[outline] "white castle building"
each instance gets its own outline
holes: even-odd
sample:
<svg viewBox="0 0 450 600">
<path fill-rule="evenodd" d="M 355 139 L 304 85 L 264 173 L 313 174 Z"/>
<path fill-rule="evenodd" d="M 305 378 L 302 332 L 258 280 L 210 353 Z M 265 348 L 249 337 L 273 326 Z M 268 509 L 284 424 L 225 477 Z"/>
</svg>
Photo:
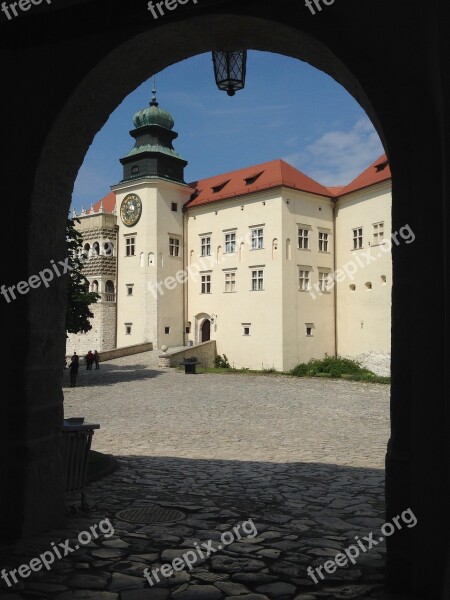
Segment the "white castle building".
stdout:
<svg viewBox="0 0 450 600">
<path fill-rule="evenodd" d="M 193 345 L 215 339 L 218 354 L 225 354 L 235 367 L 270 368 L 286 371 L 301 362 L 334 354 L 362 358 L 384 361 L 384 372 L 389 366 L 392 270 L 391 243 L 413 242 L 413 234 L 407 226 L 391 240 L 391 173 L 384 155 L 346 187 L 332 188 L 323 186 L 280 159 L 188 184 L 183 180 L 186 161 L 175 152 L 172 142 L 177 137 L 172 116 L 158 106 L 155 95 L 148 108 L 134 115 L 134 148 L 122 160 L 123 178 L 108 195 L 79 217 L 86 251 L 90 257 L 85 271 L 92 290 L 100 292 L 101 300 L 94 307 L 93 330 L 84 335 L 69 335 L 67 351 L 83 353 L 90 349 L 107 350 L 151 342 L 155 348 Z"/>
</svg>

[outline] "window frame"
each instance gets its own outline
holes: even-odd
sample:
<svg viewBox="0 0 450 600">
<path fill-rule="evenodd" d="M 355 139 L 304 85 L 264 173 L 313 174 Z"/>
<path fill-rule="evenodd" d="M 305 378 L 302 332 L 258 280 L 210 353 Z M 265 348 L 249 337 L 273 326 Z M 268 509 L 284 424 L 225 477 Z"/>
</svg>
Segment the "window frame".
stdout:
<svg viewBox="0 0 450 600">
<path fill-rule="evenodd" d="M 251 267 L 251 291 L 264 291 L 264 271 L 265 271 L 264 267 Z"/>
<path fill-rule="evenodd" d="M 207 256 L 211 256 L 211 248 L 212 244 L 211 242 L 212 238 L 211 235 L 205 235 L 201 236 L 201 245 L 200 256 L 203 257 Z M 204 241 L 209 240 L 208 243 Z"/>
<path fill-rule="evenodd" d="M 308 292 L 312 290 L 311 284 L 311 280 L 312 268 L 305 266 L 298 266 L 298 281 L 299 291 Z"/>
<path fill-rule="evenodd" d="M 384 235 L 385 225 L 385 221 L 381 221 L 372 224 L 372 245 L 374 246 L 381 245 L 383 244 L 385 239 Z M 380 236 L 384 236 L 382 237 L 380 239 Z"/>
<path fill-rule="evenodd" d="M 128 235 L 130 236 L 125 236 L 125 257 L 135 257 L 136 255 L 136 235 Z"/>
<path fill-rule="evenodd" d="M 236 253 L 236 231 L 227 231 L 229 232 L 224 232 L 225 238 L 224 253 L 227 254 L 231 254 Z M 230 237 L 230 239 L 226 238 Z"/>
<path fill-rule="evenodd" d="M 352 229 L 353 241 L 353 250 L 363 249 L 363 227 L 361 226 Z"/>
<path fill-rule="evenodd" d="M 252 227 L 251 230 L 251 250 L 259 250 L 264 249 L 264 227 Z"/>
<path fill-rule="evenodd" d="M 175 258 L 180 258 L 181 254 L 181 247 L 180 238 L 176 237 L 169 237 L 169 256 Z"/>
<path fill-rule="evenodd" d="M 312 230 L 303 226 L 298 226 L 298 234 L 297 238 L 298 242 L 298 249 L 303 250 L 310 250 L 310 231 Z"/>
<path fill-rule="evenodd" d="M 324 253 L 329 253 L 329 251 L 330 233 L 325 231 L 319 231 L 318 234 L 318 251 Z"/>
<path fill-rule="evenodd" d="M 224 293 L 236 293 L 236 270 L 226 270 L 228 271 L 224 271 Z M 227 289 L 227 288 L 231 288 L 232 289 Z"/>
<path fill-rule="evenodd" d="M 210 272 L 206 273 L 202 273 L 201 276 L 201 294 L 211 294 L 212 292 L 212 274 L 213 273 Z"/>
</svg>

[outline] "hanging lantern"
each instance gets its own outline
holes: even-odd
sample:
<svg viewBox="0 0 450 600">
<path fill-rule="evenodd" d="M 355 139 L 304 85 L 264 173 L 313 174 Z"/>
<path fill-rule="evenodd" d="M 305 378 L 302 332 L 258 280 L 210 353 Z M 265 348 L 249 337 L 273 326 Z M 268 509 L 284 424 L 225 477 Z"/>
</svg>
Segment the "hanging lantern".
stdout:
<svg viewBox="0 0 450 600">
<path fill-rule="evenodd" d="M 212 51 L 213 60 L 216 84 L 220 90 L 226 91 L 229 96 L 234 96 L 237 91 L 243 89 L 245 85 L 247 54 L 246 49 L 230 52 L 224 52 Z"/>
</svg>

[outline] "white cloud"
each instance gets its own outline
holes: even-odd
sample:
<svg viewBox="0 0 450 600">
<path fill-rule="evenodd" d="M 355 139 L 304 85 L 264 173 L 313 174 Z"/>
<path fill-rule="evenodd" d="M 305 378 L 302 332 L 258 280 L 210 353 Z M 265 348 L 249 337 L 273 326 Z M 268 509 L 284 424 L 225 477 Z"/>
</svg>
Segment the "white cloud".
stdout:
<svg viewBox="0 0 450 600">
<path fill-rule="evenodd" d="M 384 152 L 381 142 L 376 131 L 368 118 L 362 118 L 357 121 L 350 130 L 335 130 L 325 133 L 314 142 L 306 146 L 304 150 L 287 156 L 283 159 L 324 185 L 332 186 L 347 185 L 364 170 Z"/>
</svg>

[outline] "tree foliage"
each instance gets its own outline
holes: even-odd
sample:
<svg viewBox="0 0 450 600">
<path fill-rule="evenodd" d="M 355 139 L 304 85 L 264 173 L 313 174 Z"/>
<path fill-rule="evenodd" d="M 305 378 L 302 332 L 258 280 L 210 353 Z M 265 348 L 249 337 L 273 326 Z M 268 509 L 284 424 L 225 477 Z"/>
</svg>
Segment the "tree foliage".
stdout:
<svg viewBox="0 0 450 600">
<path fill-rule="evenodd" d="M 66 332 L 74 334 L 81 333 L 85 333 L 93 328 L 90 321 L 94 316 L 90 309 L 90 305 L 97 302 L 100 297 L 96 292 L 89 292 L 89 283 L 86 277 L 82 273 L 85 261 L 89 259 L 87 255 L 81 252 L 83 239 L 81 235 L 75 226 L 75 222 L 80 223 L 79 219 L 68 219 L 66 226 L 66 238 L 70 269 L 68 277 L 67 286 L 66 323 Z"/>
</svg>

